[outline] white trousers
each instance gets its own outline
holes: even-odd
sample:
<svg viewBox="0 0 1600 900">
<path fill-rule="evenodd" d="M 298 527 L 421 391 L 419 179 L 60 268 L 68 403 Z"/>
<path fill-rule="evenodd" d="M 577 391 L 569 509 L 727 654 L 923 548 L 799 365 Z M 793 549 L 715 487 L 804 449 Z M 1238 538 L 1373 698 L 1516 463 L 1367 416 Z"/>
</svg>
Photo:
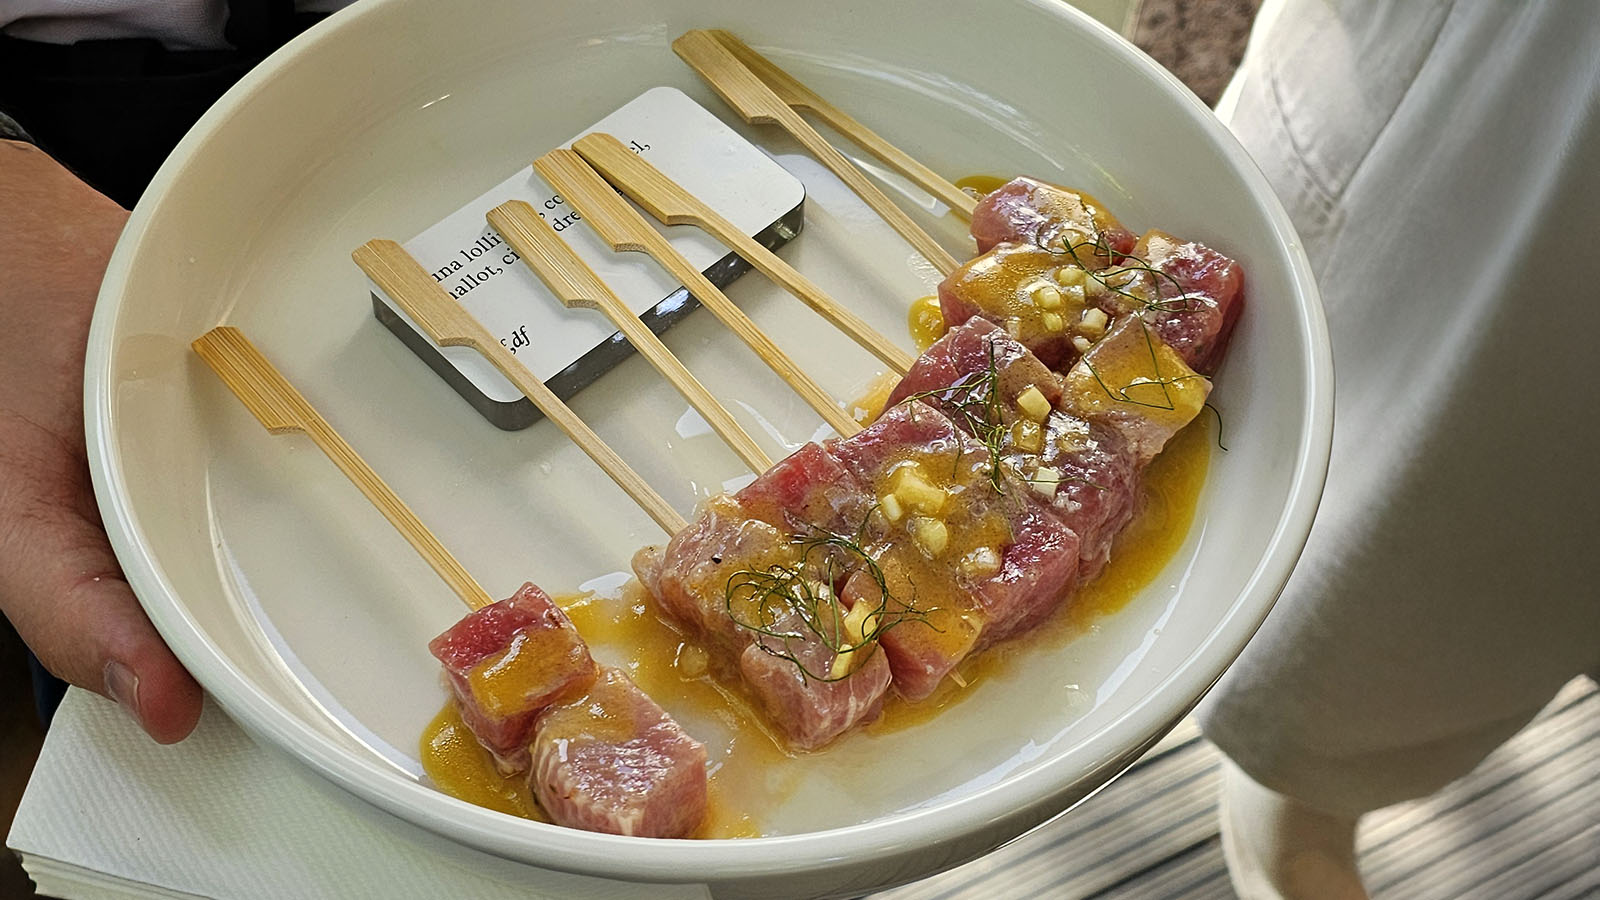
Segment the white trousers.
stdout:
<svg viewBox="0 0 1600 900">
<path fill-rule="evenodd" d="M 1306 551 L 1287 589 L 1262 629 L 1199 711 L 1204 732 L 1259 783 L 1331 812 L 1358 813 L 1432 792 L 1467 771 L 1528 721 L 1573 675 L 1600 670 L 1600 4 L 1589 0 L 1269 0 L 1233 92 L 1232 126 L 1283 199 L 1310 254 L 1329 320 L 1337 379 L 1335 433 L 1328 484 Z"/>
</svg>

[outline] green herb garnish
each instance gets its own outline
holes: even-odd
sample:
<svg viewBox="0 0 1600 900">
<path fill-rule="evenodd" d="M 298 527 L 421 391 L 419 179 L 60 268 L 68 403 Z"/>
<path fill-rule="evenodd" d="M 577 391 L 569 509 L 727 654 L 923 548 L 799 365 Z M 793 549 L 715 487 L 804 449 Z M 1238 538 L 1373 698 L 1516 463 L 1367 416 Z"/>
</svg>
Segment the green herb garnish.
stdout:
<svg viewBox="0 0 1600 900">
<path fill-rule="evenodd" d="M 756 642 L 765 653 L 793 662 L 807 678 L 828 682 L 841 680 L 860 667 L 860 662 L 841 674 L 812 671 L 788 646 L 789 642 L 819 640 L 835 655 L 864 649 L 869 654 L 876 651 L 877 639 L 886 631 L 906 621 L 925 621 L 932 610 L 916 608 L 915 597 L 891 604 L 892 597 L 880 566 L 854 537 L 816 528 L 811 534 L 794 536 L 791 540 L 799 549 L 798 558 L 793 565 L 776 564 L 760 569 L 743 569 L 731 575 L 725 589 L 725 606 L 730 617 L 737 625 L 774 640 Z M 846 627 L 848 612 L 833 588 L 860 564 L 878 588 L 878 602 L 866 612 L 860 641 Z M 863 597 L 858 604 L 871 602 Z"/>
</svg>

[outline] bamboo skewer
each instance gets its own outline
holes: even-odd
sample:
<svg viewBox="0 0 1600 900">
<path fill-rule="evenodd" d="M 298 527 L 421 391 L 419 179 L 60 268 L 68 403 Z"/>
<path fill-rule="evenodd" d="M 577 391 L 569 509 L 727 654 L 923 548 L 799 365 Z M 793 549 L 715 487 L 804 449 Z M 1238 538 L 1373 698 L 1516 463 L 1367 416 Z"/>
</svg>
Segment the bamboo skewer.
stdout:
<svg viewBox="0 0 1600 900">
<path fill-rule="evenodd" d="M 813 113 L 835 131 L 845 136 L 946 205 L 963 220 L 971 222 L 977 199 L 892 144 L 817 94 L 726 30 L 717 29 L 708 32 L 727 49 L 789 107 Z"/>
<path fill-rule="evenodd" d="M 713 89 L 750 124 L 778 124 L 853 190 L 942 274 L 949 275 L 959 266 L 957 260 L 880 191 L 862 172 L 827 141 L 708 31 L 697 30 L 687 32 L 672 43 L 674 51 L 709 83 Z"/>
<path fill-rule="evenodd" d="M 536 160 L 533 165 L 542 176 L 616 252 L 644 252 L 685 285 L 696 298 L 743 341 L 842 437 L 859 432 L 861 425 L 845 413 L 832 397 L 810 378 L 753 321 L 606 183 L 581 157 L 571 150 L 557 149 Z"/>
<path fill-rule="evenodd" d="M 685 397 L 715 431 L 754 472 L 761 473 L 771 467 L 772 461 L 722 406 L 657 337 L 564 242 L 527 202 L 513 199 L 489 211 L 486 218 L 565 306 L 597 309 L 606 315 L 628 341 Z"/>
<path fill-rule="evenodd" d="M 791 266 L 632 151 L 611 135 L 598 133 L 585 136 L 573 144 L 573 149 L 611 184 L 664 224 L 692 224 L 706 231 L 852 338 L 897 373 L 906 374 L 914 360 L 911 356 L 827 294 Z"/>
<path fill-rule="evenodd" d="M 485 357 L 622 488 L 669 536 L 686 527 L 686 520 L 661 498 L 632 468 L 539 380 L 532 372 L 439 286 L 429 274 L 395 241 L 377 239 L 368 242 L 351 255 L 360 268 L 440 346 L 469 346 Z"/>
<path fill-rule="evenodd" d="M 190 345 L 271 434 L 303 433 L 308 436 L 378 509 L 470 609 L 478 610 L 495 602 L 380 477 L 236 327 L 217 326 Z"/>
</svg>

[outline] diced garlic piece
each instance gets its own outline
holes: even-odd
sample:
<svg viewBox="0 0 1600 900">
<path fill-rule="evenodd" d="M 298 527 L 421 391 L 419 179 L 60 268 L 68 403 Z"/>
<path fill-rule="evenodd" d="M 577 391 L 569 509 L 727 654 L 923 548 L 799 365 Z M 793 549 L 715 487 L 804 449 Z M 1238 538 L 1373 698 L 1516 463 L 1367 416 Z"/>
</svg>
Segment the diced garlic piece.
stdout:
<svg viewBox="0 0 1600 900">
<path fill-rule="evenodd" d="M 844 617 L 842 625 L 851 645 L 858 647 L 867 641 L 869 635 L 876 631 L 879 618 L 878 610 L 866 602 L 857 602 Z"/>
<path fill-rule="evenodd" d="M 1037 469 L 1030 483 L 1034 491 L 1047 499 L 1054 499 L 1061 480 L 1061 473 L 1054 468 L 1041 466 Z"/>
<path fill-rule="evenodd" d="M 938 513 L 944 506 L 948 498 L 948 493 L 942 488 L 930 482 L 922 473 L 921 467 L 914 464 L 897 468 L 891 478 L 891 492 L 899 500 L 902 507 L 907 507 L 929 515 Z"/>
<path fill-rule="evenodd" d="M 1059 314 L 1052 312 L 1044 312 L 1041 317 L 1041 321 L 1047 331 L 1054 332 L 1059 332 L 1063 330 L 1065 325 L 1065 321 Z"/>
<path fill-rule="evenodd" d="M 1075 266 L 1063 266 L 1055 272 L 1055 279 L 1058 284 L 1064 287 L 1076 286 L 1081 288 L 1084 284 L 1086 277 L 1085 269 Z"/>
<path fill-rule="evenodd" d="M 944 522 L 937 519 L 926 517 L 916 517 L 911 522 L 912 534 L 916 541 L 928 556 L 933 557 L 942 553 L 948 544 L 949 536 L 948 529 Z"/>
<path fill-rule="evenodd" d="M 695 644 L 684 643 L 680 647 L 676 660 L 676 665 L 681 675 L 690 678 L 698 678 L 708 672 L 709 656 L 705 649 Z"/>
<path fill-rule="evenodd" d="M 1006 319 L 1005 324 L 1005 328 L 1009 336 L 1015 339 L 1020 339 L 1022 333 L 1021 322 L 1019 318 L 1013 316 Z"/>
<path fill-rule="evenodd" d="M 890 523 L 898 522 L 903 517 L 903 509 L 897 496 L 893 492 L 879 497 L 879 509 Z"/>
<path fill-rule="evenodd" d="M 854 658 L 856 652 L 853 648 L 843 650 L 835 656 L 829 674 L 829 680 L 839 680 L 849 675 L 852 671 Z"/>
<path fill-rule="evenodd" d="M 1091 307 L 1085 310 L 1080 320 L 1080 330 L 1084 335 L 1096 338 L 1103 335 L 1108 323 L 1108 318 L 1105 312 L 1098 308 Z"/>
<path fill-rule="evenodd" d="M 1036 453 L 1042 449 L 1043 443 L 1043 434 L 1039 424 L 1033 421 L 1021 420 L 1013 424 L 1012 433 L 1013 444 L 1019 449 L 1025 452 Z"/>
<path fill-rule="evenodd" d="M 1051 406 L 1048 400 L 1036 385 L 1030 385 L 1027 389 L 1020 393 L 1016 400 L 1016 404 L 1024 415 L 1036 422 L 1044 422 L 1051 412 Z"/>
<path fill-rule="evenodd" d="M 1000 555 L 994 548 L 985 546 L 974 549 L 963 556 L 959 564 L 961 571 L 966 575 L 976 578 L 988 578 L 999 572 L 1001 565 Z"/>
<path fill-rule="evenodd" d="M 1077 351 L 1081 354 L 1087 353 L 1092 345 L 1088 339 L 1081 335 L 1077 335 L 1072 338 L 1072 344 Z"/>
<path fill-rule="evenodd" d="M 1031 295 L 1033 304 L 1042 310 L 1059 310 L 1063 304 L 1063 298 L 1061 292 L 1049 284 L 1043 284 L 1033 289 Z"/>
</svg>

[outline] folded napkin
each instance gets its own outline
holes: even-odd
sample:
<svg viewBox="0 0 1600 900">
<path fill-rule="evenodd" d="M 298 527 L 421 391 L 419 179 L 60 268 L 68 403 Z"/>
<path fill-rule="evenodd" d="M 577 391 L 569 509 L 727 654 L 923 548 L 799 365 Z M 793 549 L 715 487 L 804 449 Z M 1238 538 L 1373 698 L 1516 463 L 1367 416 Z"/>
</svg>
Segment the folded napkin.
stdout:
<svg viewBox="0 0 1600 900">
<path fill-rule="evenodd" d="M 356 900 L 360 898 L 447 897 L 589 900 L 709 898 L 701 886 L 631 884 L 545 871 L 465 848 L 371 807 L 279 752 L 257 745 L 209 701 L 195 734 L 180 744 L 164 748 L 151 742 L 121 710 L 91 693 L 72 689 L 59 709 L 7 839 L 44 895 L 86 898 L 189 897 Z"/>
</svg>

